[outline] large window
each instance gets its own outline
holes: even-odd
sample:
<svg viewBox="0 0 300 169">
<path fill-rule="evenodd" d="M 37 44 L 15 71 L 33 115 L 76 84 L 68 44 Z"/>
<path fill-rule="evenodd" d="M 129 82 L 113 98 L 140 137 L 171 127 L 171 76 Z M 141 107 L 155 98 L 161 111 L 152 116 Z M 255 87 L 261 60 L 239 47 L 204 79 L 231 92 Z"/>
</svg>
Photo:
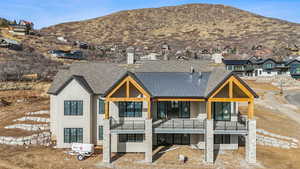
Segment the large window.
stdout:
<svg viewBox="0 0 300 169">
<path fill-rule="evenodd" d="M 81 100 L 73 100 L 69 101 L 64 101 L 64 115 L 83 115 L 83 101 Z"/>
<path fill-rule="evenodd" d="M 99 126 L 98 130 L 99 134 L 98 132 L 98 138 L 99 140 L 103 140 L 103 126 Z"/>
<path fill-rule="evenodd" d="M 189 118 L 190 116 L 190 102 L 172 101 L 170 102 L 158 102 L 158 106 L 157 115 L 159 119 L 170 118 Z"/>
<path fill-rule="evenodd" d="M 225 121 L 230 121 L 231 119 L 231 103 L 229 102 L 216 102 L 214 103 L 213 104 L 214 119 L 216 120 Z"/>
<path fill-rule="evenodd" d="M 104 114 L 104 109 L 105 105 L 104 104 L 104 100 L 102 99 L 98 99 L 98 101 L 99 109 L 98 107 L 99 111 L 98 113 L 100 114 Z"/>
<path fill-rule="evenodd" d="M 230 135 L 215 135 L 214 138 L 214 144 L 230 144 Z"/>
<path fill-rule="evenodd" d="M 181 145 L 189 145 L 190 143 L 190 135 L 188 134 L 157 134 L 157 144 L 160 145 L 174 145 L 172 144 Z"/>
<path fill-rule="evenodd" d="M 119 117 L 142 117 L 142 102 L 119 102 Z"/>
<path fill-rule="evenodd" d="M 83 129 L 81 128 L 64 128 L 64 143 L 82 143 L 83 141 Z"/>
<path fill-rule="evenodd" d="M 144 135 L 142 134 L 119 134 L 119 142 L 143 142 L 144 138 Z"/>
</svg>

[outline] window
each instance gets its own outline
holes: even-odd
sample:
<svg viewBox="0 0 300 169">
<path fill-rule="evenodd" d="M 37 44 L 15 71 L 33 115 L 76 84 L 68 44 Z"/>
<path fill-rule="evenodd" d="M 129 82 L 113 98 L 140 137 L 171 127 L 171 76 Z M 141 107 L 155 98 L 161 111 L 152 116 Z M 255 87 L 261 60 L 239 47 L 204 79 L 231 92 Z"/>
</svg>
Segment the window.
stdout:
<svg viewBox="0 0 300 169">
<path fill-rule="evenodd" d="M 105 105 L 104 104 L 104 100 L 102 99 L 98 99 L 99 108 L 98 106 L 99 110 L 98 109 L 99 113 L 98 111 L 99 114 L 104 114 L 104 109 Z"/>
<path fill-rule="evenodd" d="M 119 134 L 119 142 L 143 142 L 144 138 L 144 135 L 142 134 Z"/>
<path fill-rule="evenodd" d="M 98 132 L 98 138 L 99 140 L 103 140 L 103 126 L 99 126 L 98 130 L 99 134 Z"/>
<path fill-rule="evenodd" d="M 295 64 L 291 64 L 290 69 L 290 73 L 293 74 L 300 74 L 300 64 L 297 64 L 293 63 Z"/>
<path fill-rule="evenodd" d="M 227 70 L 233 70 L 233 66 L 231 65 L 227 65 Z"/>
<path fill-rule="evenodd" d="M 83 143 L 83 129 L 81 128 L 64 128 L 64 143 Z"/>
<path fill-rule="evenodd" d="M 214 138 L 214 144 L 230 144 L 230 135 L 215 135 Z"/>
<path fill-rule="evenodd" d="M 270 70 L 269 72 L 268 70 L 267 74 L 271 74 Z"/>
<path fill-rule="evenodd" d="M 214 103 L 213 104 L 214 119 L 216 120 L 223 121 L 230 121 L 231 119 L 231 103 L 229 102 L 216 102 Z"/>
<path fill-rule="evenodd" d="M 181 145 L 189 145 L 190 143 L 190 135 L 188 134 L 158 134 L 156 135 L 157 139 L 157 144 L 160 145 L 174 145 L 172 144 Z"/>
<path fill-rule="evenodd" d="M 267 63 L 263 65 L 264 69 L 272 69 L 273 68 L 273 64 L 271 63 Z"/>
<path fill-rule="evenodd" d="M 182 118 L 189 118 L 190 116 L 190 102 L 180 102 L 179 113 L 179 117 Z"/>
<path fill-rule="evenodd" d="M 175 118 L 189 118 L 190 116 L 190 102 L 174 101 L 170 101 L 172 102 L 158 102 L 157 111 L 157 115 L 159 119 L 163 119 L 168 117 L 170 118 L 174 117 Z"/>
<path fill-rule="evenodd" d="M 142 117 L 142 102 L 119 102 L 119 117 Z"/>
<path fill-rule="evenodd" d="M 234 68 L 234 70 L 239 71 L 240 71 L 244 70 L 244 66 L 242 65 L 235 65 Z"/>
<path fill-rule="evenodd" d="M 64 101 L 64 115 L 83 115 L 83 101 L 81 100 L 74 100 L 70 101 Z"/>
</svg>

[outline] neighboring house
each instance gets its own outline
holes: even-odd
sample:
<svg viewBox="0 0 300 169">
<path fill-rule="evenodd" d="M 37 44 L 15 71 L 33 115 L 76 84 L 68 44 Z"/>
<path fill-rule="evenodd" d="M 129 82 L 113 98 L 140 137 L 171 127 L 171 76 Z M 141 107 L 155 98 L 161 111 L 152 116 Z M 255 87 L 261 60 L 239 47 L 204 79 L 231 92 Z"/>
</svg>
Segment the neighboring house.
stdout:
<svg viewBox="0 0 300 169">
<path fill-rule="evenodd" d="M 286 75 L 290 75 L 291 71 L 289 61 L 274 61 L 276 60 L 270 58 L 266 59 L 258 59 L 254 57 L 252 57 L 246 60 L 223 60 L 223 64 L 224 63 L 227 70 L 235 71 L 238 75 L 243 76 L 265 76 Z"/>
<path fill-rule="evenodd" d="M 223 62 L 225 65 L 227 70 L 232 71 L 233 71 L 237 74 L 241 76 L 251 76 L 253 71 L 253 67 L 248 65 L 252 65 L 251 64 L 249 60 L 223 60 Z"/>
<path fill-rule="evenodd" d="M 190 62 L 186 61 L 153 61 L 142 64 L 134 64 L 127 66 L 110 63 L 75 63 L 67 70 L 59 71 L 48 92 L 50 96 L 50 121 L 52 138 L 56 140 L 57 148 L 69 148 L 72 142 L 89 143 L 103 146 L 103 162 L 111 163 L 111 152 L 140 152 L 145 153 L 145 162 L 152 162 L 153 148 L 160 145 L 195 145 L 198 149 L 205 150 L 205 161 L 214 163 L 214 149 L 229 150 L 238 149 L 240 140 L 245 140 L 245 159 L 250 163 L 256 163 L 256 121 L 254 117 L 254 99 L 258 97 L 256 93 L 242 80 L 234 74 L 221 68 L 210 71 L 203 71 L 204 67 L 197 61 Z M 241 102 L 248 103 L 248 112 L 242 116 L 237 105 Z"/>
<path fill-rule="evenodd" d="M 216 53 L 212 55 L 212 60 L 215 62 L 213 63 L 220 64 L 221 64 L 224 58 L 222 54 L 220 53 Z"/>
<path fill-rule="evenodd" d="M 15 50 L 22 50 L 22 45 L 18 42 L 17 41 L 5 38 L 0 38 L 0 47 L 7 48 Z"/>
<path fill-rule="evenodd" d="M 287 65 L 285 66 L 289 67 L 289 71 L 291 76 L 296 79 L 300 79 L 300 61 L 296 59 L 292 60 L 291 60 L 285 64 Z"/>
<path fill-rule="evenodd" d="M 253 71 L 253 76 L 272 76 L 280 74 L 282 74 L 279 66 L 281 66 L 280 63 L 278 63 L 274 60 L 269 58 L 267 59 L 259 59 L 255 60 L 250 63 L 252 66 L 254 70 Z"/>
<path fill-rule="evenodd" d="M 159 56 L 159 54 L 155 53 L 150 53 L 150 54 L 143 56 L 140 57 L 140 60 L 144 60 L 142 61 L 149 60 L 157 60 L 157 56 Z"/>
<path fill-rule="evenodd" d="M 25 35 L 29 34 L 32 29 L 33 31 L 33 26 L 35 25 L 31 22 L 30 22 L 23 20 L 19 20 L 21 21 L 17 24 L 13 24 L 9 25 L 9 30 L 10 28 L 9 32 L 15 35 Z"/>
<path fill-rule="evenodd" d="M 80 60 L 84 59 L 84 57 L 82 51 L 77 50 L 73 51 L 56 50 L 55 50 L 52 50 L 47 53 L 51 54 L 54 57 L 65 59 L 69 59 Z"/>
</svg>

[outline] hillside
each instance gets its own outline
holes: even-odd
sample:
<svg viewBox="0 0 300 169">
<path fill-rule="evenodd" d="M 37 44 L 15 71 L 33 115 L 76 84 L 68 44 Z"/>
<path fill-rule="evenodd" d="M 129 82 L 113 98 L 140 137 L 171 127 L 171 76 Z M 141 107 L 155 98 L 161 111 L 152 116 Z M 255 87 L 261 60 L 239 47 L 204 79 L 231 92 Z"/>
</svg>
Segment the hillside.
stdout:
<svg viewBox="0 0 300 169">
<path fill-rule="evenodd" d="M 0 17 L 0 27 L 7 27 L 10 22 L 11 21 L 9 21 L 5 19 Z"/>
<path fill-rule="evenodd" d="M 228 6 L 220 5 L 198 4 L 190 4 L 188 5 L 133 10 L 117 12 L 109 15 L 84 21 L 65 23 L 42 29 L 41 31 L 48 34 L 67 37 L 68 39 L 85 41 L 89 43 L 100 44 L 118 44 L 139 46 L 157 49 L 162 43 L 167 42 L 174 50 L 189 48 L 196 50 L 210 49 L 211 50 L 215 48 L 221 49 L 228 48 L 235 48 L 241 54 L 245 53 L 248 54 L 261 53 L 261 55 L 274 56 L 282 56 L 288 53 L 287 47 L 294 47 L 294 45 L 300 44 L 300 24 L 292 23 L 285 21 L 261 16 Z M 257 52 L 252 48 L 259 45 L 263 47 L 261 52 Z"/>
</svg>

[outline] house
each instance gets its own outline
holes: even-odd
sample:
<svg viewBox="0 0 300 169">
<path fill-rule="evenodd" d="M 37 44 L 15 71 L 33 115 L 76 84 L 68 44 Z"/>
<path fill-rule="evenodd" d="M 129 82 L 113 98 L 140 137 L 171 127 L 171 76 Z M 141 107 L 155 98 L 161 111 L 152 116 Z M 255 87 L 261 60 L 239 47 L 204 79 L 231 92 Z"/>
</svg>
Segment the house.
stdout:
<svg viewBox="0 0 300 169">
<path fill-rule="evenodd" d="M 150 53 L 150 54 L 143 56 L 140 57 L 140 60 L 145 60 L 143 61 L 148 60 L 157 60 L 157 57 L 160 55 L 157 53 Z"/>
<path fill-rule="evenodd" d="M 233 71 L 237 74 L 241 76 L 248 76 L 252 74 L 253 70 L 252 65 L 251 67 L 251 62 L 248 60 L 223 60 L 223 64 L 224 63 L 227 70 L 232 71 Z"/>
<path fill-rule="evenodd" d="M 249 59 L 243 60 L 223 60 L 223 64 L 224 62 L 226 70 L 231 70 L 237 73 L 238 75 L 243 76 L 266 76 L 285 75 L 290 75 L 290 67 L 288 63 L 290 61 L 275 61 L 274 59 L 270 58 L 265 59 L 261 59 L 254 57 L 250 57 Z"/>
<path fill-rule="evenodd" d="M 296 59 L 292 60 L 291 60 L 286 63 L 286 66 L 289 67 L 290 75 L 294 78 L 299 80 L 300 78 L 300 61 Z"/>
<path fill-rule="evenodd" d="M 34 24 L 31 22 L 26 21 L 24 20 L 20 20 L 18 24 L 10 24 L 9 27 L 9 32 L 15 35 L 28 35 L 33 28 Z"/>
<path fill-rule="evenodd" d="M 57 50 L 52 50 L 47 52 L 52 55 L 54 57 L 65 59 L 69 59 L 80 60 L 84 59 L 83 52 L 78 50 L 71 51 Z"/>
<path fill-rule="evenodd" d="M 15 50 L 22 50 L 22 45 L 18 42 L 14 40 L 5 38 L 0 38 L 0 47 L 5 48 L 7 48 Z"/>
<path fill-rule="evenodd" d="M 219 64 L 221 64 L 223 59 L 224 59 L 223 55 L 220 53 L 214 53 L 212 56 L 212 61 L 213 59 L 214 63 Z"/>
<path fill-rule="evenodd" d="M 90 143 L 103 146 L 103 162 L 110 163 L 112 158 L 110 153 L 115 152 L 127 153 L 132 152 L 145 153 L 145 162 L 151 163 L 153 159 L 153 148 L 159 145 L 195 145 L 201 151 L 205 152 L 205 162 L 214 163 L 214 149 L 229 150 L 235 150 L 239 148 L 239 142 L 245 139 L 245 158 L 250 163 L 256 163 L 256 121 L 254 117 L 254 99 L 259 96 L 242 80 L 232 72 L 219 68 L 209 71 L 198 61 L 172 61 L 149 61 L 144 63 L 134 64 L 96 63 L 74 63 L 70 68 L 59 71 L 48 92 L 50 96 L 50 121 L 52 137 L 56 140 L 56 148 L 69 148 L 72 142 Z M 248 106 L 248 112 L 241 115 L 238 104 L 244 104 Z"/>
<path fill-rule="evenodd" d="M 278 75 L 289 74 L 289 70 L 284 61 L 275 61 L 274 59 L 268 58 L 266 59 L 258 59 L 251 62 L 252 63 L 253 71 L 253 76 L 271 76 Z"/>
</svg>

